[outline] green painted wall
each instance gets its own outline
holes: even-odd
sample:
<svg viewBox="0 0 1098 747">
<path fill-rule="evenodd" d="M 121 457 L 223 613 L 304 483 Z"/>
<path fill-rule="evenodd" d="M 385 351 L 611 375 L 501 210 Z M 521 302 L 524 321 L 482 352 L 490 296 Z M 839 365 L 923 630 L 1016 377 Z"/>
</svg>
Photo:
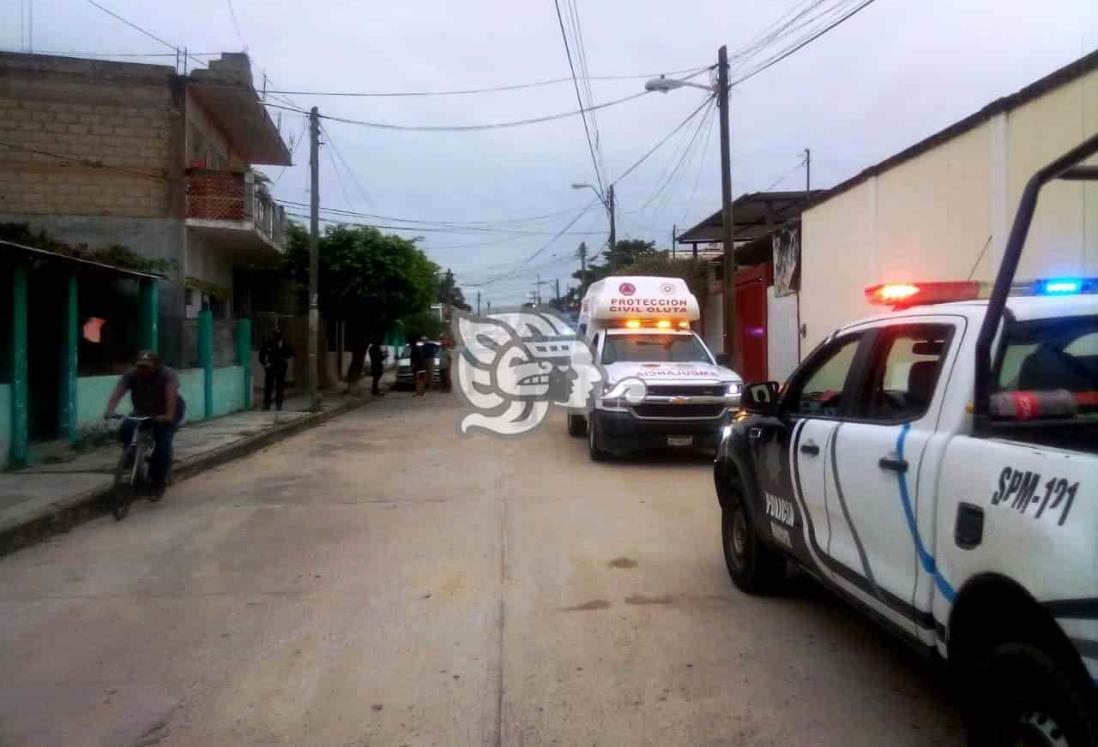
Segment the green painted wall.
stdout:
<svg viewBox="0 0 1098 747">
<path fill-rule="evenodd" d="M 102 415 L 106 407 L 107 401 L 119 379 L 119 375 L 104 375 L 106 376 L 82 377 L 77 379 L 76 394 L 76 425 L 77 429 L 87 428 L 102 423 Z M 119 413 L 129 412 L 124 408 L 130 405 L 128 397 L 123 399 L 118 409 Z"/>
<path fill-rule="evenodd" d="M 229 367 L 217 368 L 213 370 L 213 416 L 217 417 L 243 408 L 245 399 L 243 366 L 231 366 Z"/>
<path fill-rule="evenodd" d="M 180 391 L 186 402 L 186 417 L 189 422 L 197 422 L 204 419 L 204 405 L 205 401 L 204 388 L 204 371 L 200 368 L 178 370 L 180 381 Z"/>
<path fill-rule="evenodd" d="M 0 384 L 0 470 L 8 466 L 10 443 L 11 415 L 10 386 L 6 384 Z"/>
</svg>

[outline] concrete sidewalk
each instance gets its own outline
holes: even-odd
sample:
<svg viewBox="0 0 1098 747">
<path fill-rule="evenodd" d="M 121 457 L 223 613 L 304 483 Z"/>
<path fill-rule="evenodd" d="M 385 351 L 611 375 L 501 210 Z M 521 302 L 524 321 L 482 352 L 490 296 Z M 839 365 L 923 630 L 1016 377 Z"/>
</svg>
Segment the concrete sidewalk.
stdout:
<svg viewBox="0 0 1098 747">
<path fill-rule="evenodd" d="M 65 530 L 103 511 L 102 499 L 109 495 L 113 485 L 113 473 L 119 457 L 119 444 L 110 443 L 57 463 L 36 465 L 19 471 L 0 472 L 0 554 L 8 553 L 50 534 Z M 370 401 L 370 394 L 351 396 L 340 391 L 324 392 L 321 412 L 309 412 L 307 396 L 291 397 L 281 412 L 256 410 L 239 412 L 211 420 L 183 426 L 175 435 L 172 480 L 176 481 L 252 452 L 278 440 L 319 424 Z"/>
</svg>

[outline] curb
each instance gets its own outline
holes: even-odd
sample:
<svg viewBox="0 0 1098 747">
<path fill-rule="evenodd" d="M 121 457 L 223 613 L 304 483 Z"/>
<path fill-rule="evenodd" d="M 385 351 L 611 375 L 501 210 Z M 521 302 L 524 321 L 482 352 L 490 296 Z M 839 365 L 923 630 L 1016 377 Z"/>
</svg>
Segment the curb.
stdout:
<svg viewBox="0 0 1098 747">
<path fill-rule="evenodd" d="M 79 524 L 110 512 L 105 501 L 113 491 L 113 487 L 92 489 L 60 500 L 41 514 L 21 524 L 0 531 L 0 556 L 11 553 L 60 533 L 67 532 Z M 323 424 L 335 418 L 364 406 L 369 398 L 345 402 L 333 408 L 278 425 L 260 433 L 173 465 L 170 484 L 196 475 L 248 455 L 289 437 Z"/>
</svg>

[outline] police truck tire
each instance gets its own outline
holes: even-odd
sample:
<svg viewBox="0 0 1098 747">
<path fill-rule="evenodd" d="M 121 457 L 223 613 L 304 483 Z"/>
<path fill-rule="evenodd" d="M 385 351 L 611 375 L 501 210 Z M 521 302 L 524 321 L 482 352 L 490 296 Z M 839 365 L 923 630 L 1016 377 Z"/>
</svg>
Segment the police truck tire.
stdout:
<svg viewBox="0 0 1098 747">
<path fill-rule="evenodd" d="M 770 594 L 779 590 L 785 580 L 786 564 L 784 556 L 768 547 L 760 541 L 744 505 L 742 494 L 737 486 L 729 486 L 722 510 L 722 541 L 727 569 L 734 585 L 742 591 L 756 595 Z"/>
<path fill-rule="evenodd" d="M 585 419 L 583 416 L 568 414 L 567 418 L 568 434 L 573 437 L 584 437 L 587 431 Z"/>
<path fill-rule="evenodd" d="M 969 747 L 1012 747 L 1016 745 L 1047 745 L 1051 747 L 1098 747 L 1098 714 L 1094 690 L 1068 667 L 1060 665 L 1046 649 L 1030 643 L 1009 642 L 995 647 L 975 669 L 968 711 Z"/>
<path fill-rule="evenodd" d="M 587 430 L 589 453 L 590 459 L 597 462 L 607 460 L 608 454 L 603 447 L 602 437 L 597 426 L 598 420 L 593 416 L 588 419 Z"/>
</svg>

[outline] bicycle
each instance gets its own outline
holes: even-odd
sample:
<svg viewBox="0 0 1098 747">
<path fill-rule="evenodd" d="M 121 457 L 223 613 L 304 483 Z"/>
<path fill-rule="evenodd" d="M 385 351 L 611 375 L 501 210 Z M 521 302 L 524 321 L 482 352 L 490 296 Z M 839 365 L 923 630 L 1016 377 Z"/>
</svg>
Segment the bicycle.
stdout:
<svg viewBox="0 0 1098 747">
<path fill-rule="evenodd" d="M 147 426 L 153 421 L 151 417 L 114 415 L 114 419 L 128 420 L 136 424 L 129 442 L 124 445 L 114 476 L 114 487 L 112 499 L 111 513 L 118 522 L 127 515 L 134 500 L 143 493 L 150 502 L 159 501 L 163 494 L 152 488 L 149 478 L 149 463 L 156 447 L 151 428 Z"/>
</svg>

